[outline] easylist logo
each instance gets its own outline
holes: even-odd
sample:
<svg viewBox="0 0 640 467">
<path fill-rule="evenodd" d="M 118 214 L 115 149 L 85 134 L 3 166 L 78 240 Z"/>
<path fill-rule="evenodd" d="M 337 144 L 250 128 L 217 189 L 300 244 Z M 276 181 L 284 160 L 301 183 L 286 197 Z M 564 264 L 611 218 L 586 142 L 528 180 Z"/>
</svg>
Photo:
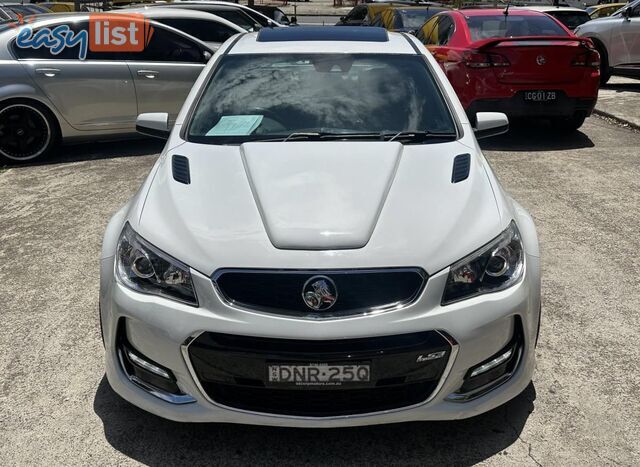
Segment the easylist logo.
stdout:
<svg viewBox="0 0 640 467">
<path fill-rule="evenodd" d="M 93 14 L 89 16 L 89 29 L 77 28 L 72 25 L 65 24 L 52 27 L 43 27 L 34 31 L 30 24 L 24 25 L 17 36 L 16 45 L 21 48 L 47 48 L 51 54 L 55 56 L 60 54 L 66 49 L 77 49 L 78 58 L 83 61 L 87 56 L 87 51 L 96 52 L 129 52 L 134 53 L 143 51 L 148 45 L 152 37 L 154 30 L 142 14 L 133 14 L 124 15 L 104 14 Z"/>
<path fill-rule="evenodd" d="M 153 34 L 153 27 L 145 20 L 143 16 L 138 14 L 124 15 L 102 14 L 95 14 L 90 17 L 90 42 L 89 49 L 93 52 L 142 52 L 149 43 Z"/>
</svg>

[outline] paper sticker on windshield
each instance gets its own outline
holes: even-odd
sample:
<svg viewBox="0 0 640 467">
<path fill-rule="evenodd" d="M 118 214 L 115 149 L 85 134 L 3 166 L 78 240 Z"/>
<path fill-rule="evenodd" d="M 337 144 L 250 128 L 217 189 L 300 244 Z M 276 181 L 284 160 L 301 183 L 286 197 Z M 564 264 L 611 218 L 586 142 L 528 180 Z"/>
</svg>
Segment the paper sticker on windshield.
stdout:
<svg viewBox="0 0 640 467">
<path fill-rule="evenodd" d="M 225 116 L 221 117 L 217 124 L 206 133 L 206 136 L 239 136 L 250 135 L 261 123 L 263 119 L 263 115 L 235 115 L 233 116 Z"/>
</svg>

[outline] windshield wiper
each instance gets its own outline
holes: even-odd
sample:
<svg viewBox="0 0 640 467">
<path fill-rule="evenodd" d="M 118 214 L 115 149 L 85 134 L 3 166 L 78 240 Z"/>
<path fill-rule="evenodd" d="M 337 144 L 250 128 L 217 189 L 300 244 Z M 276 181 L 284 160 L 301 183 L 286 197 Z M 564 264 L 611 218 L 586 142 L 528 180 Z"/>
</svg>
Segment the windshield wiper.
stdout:
<svg viewBox="0 0 640 467">
<path fill-rule="evenodd" d="M 283 142 L 301 140 L 366 140 L 389 141 L 398 141 L 414 143 L 435 139 L 453 139 L 458 136 L 455 132 L 408 131 L 407 131 L 402 131 L 397 133 L 373 132 L 351 133 L 323 132 L 294 132 L 285 137 L 272 138 L 255 140 L 254 142 Z"/>
<path fill-rule="evenodd" d="M 395 133 L 381 134 L 381 137 L 390 142 L 393 141 L 420 142 L 431 139 L 449 139 L 456 138 L 457 134 L 454 132 L 444 132 L 422 131 L 400 131 L 402 132 Z"/>
</svg>

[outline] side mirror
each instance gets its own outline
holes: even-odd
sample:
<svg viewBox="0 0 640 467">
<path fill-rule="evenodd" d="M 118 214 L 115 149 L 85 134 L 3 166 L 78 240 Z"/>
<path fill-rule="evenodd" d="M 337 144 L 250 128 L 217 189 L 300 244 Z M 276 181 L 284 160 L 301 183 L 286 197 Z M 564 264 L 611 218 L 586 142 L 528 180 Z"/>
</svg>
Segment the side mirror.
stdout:
<svg viewBox="0 0 640 467">
<path fill-rule="evenodd" d="M 342 22 L 346 21 L 346 16 L 340 16 L 339 20 Z"/>
<path fill-rule="evenodd" d="M 169 117 L 168 113 L 143 113 L 138 116 L 136 120 L 136 131 L 141 134 L 162 139 L 168 139 L 170 134 L 170 130 L 168 121 Z"/>
<path fill-rule="evenodd" d="M 213 54 L 207 50 L 205 50 L 204 52 L 203 50 L 203 55 L 205 62 L 207 62 L 212 58 Z"/>
<path fill-rule="evenodd" d="M 509 129 L 509 122 L 507 117 L 504 113 L 492 112 L 478 112 L 476 115 L 476 119 L 474 131 L 476 138 L 479 139 L 495 136 L 506 133 Z"/>
<path fill-rule="evenodd" d="M 292 16 L 290 19 L 289 24 L 292 25 L 297 25 L 298 21 L 296 16 Z"/>
<path fill-rule="evenodd" d="M 626 20 L 631 20 L 629 19 L 633 16 L 632 14 L 633 10 L 631 7 L 627 7 L 622 11 L 622 15 L 625 19 Z"/>
</svg>

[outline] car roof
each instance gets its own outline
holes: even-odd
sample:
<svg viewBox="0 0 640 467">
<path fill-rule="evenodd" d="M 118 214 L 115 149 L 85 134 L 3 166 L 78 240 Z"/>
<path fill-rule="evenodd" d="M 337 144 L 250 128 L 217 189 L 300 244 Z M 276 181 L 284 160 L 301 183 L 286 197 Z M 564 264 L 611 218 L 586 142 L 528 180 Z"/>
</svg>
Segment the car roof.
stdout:
<svg viewBox="0 0 640 467">
<path fill-rule="evenodd" d="M 389 32 L 382 28 L 372 27 L 348 27 L 299 26 L 290 28 L 263 28 L 257 33 L 244 34 L 228 52 L 230 54 L 296 53 L 361 53 L 418 54 L 412 42 L 401 34 Z"/>
<path fill-rule="evenodd" d="M 579 12 L 586 13 L 586 11 L 582 9 L 573 7 L 555 6 L 520 6 L 518 7 L 511 7 L 514 9 L 523 9 L 542 12 L 561 11 L 575 12 Z"/>
<path fill-rule="evenodd" d="M 608 4 L 604 4 L 594 5 L 589 7 L 590 11 L 594 11 L 603 9 L 608 8 L 620 8 L 628 4 L 626 3 L 606 3 Z"/>
<path fill-rule="evenodd" d="M 468 17 L 473 16 L 486 16 L 503 15 L 506 8 L 490 8 L 482 9 L 468 9 L 458 10 L 457 12 L 463 15 Z M 509 15 L 517 14 L 519 16 L 538 16 L 544 14 L 538 11 L 527 9 L 519 9 L 515 7 L 509 7 Z"/>
<path fill-rule="evenodd" d="M 125 14 L 141 14 L 150 19 L 169 19 L 167 18 L 178 19 L 182 18 L 194 20 L 199 19 L 207 21 L 214 21 L 224 25 L 238 32 L 244 32 L 246 31 L 234 23 L 212 13 L 192 9 L 166 8 L 149 8 L 144 7 L 140 8 L 135 8 L 109 11 L 109 13 Z"/>
</svg>

